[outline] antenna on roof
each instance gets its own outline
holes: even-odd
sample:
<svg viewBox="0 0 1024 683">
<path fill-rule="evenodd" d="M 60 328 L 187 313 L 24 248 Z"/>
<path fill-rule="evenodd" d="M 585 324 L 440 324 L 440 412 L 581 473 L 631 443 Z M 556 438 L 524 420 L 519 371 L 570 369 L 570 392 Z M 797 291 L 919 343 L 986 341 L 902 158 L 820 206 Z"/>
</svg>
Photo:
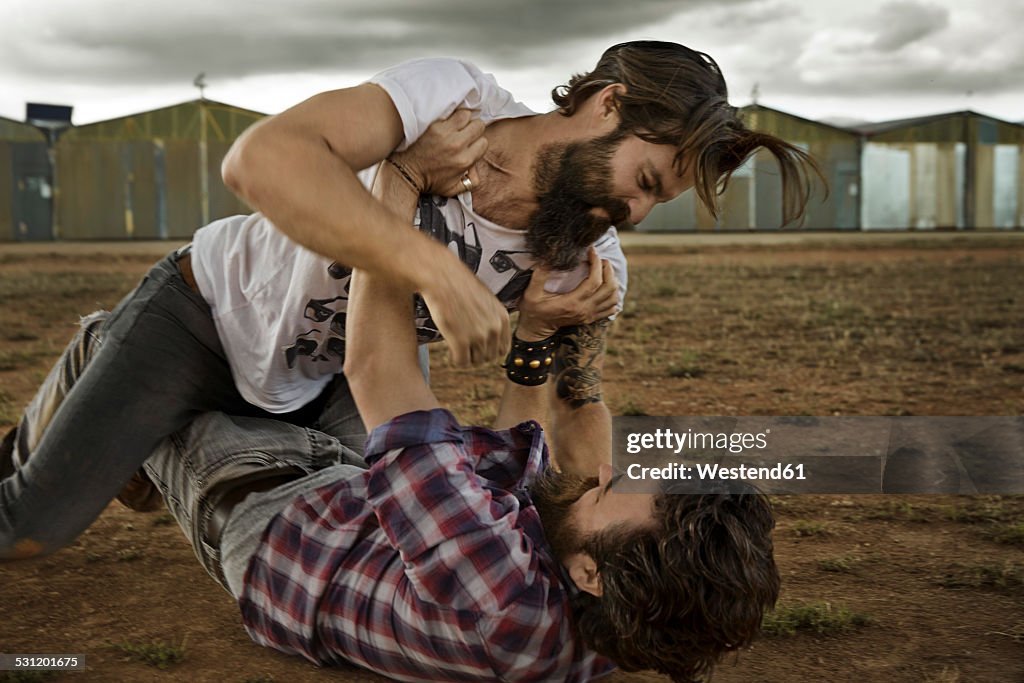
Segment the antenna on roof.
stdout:
<svg viewBox="0 0 1024 683">
<path fill-rule="evenodd" d="M 206 86 L 205 76 L 205 72 L 201 72 L 194 78 L 193 85 L 199 89 L 200 95 L 201 100 L 205 99 L 204 94 L 204 90 Z"/>
</svg>

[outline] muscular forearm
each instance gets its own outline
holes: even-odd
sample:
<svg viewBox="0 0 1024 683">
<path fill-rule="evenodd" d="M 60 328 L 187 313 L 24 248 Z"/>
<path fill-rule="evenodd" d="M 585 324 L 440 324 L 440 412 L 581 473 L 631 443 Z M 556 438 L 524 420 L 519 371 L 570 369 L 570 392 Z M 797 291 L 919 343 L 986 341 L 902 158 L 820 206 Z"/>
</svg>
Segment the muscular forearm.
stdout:
<svg viewBox="0 0 1024 683">
<path fill-rule="evenodd" d="M 357 269 L 352 285 L 347 320 L 347 337 L 345 370 L 351 391 L 368 430 L 399 414 L 437 407 L 437 402 L 422 376 L 415 351 L 416 341 L 412 321 L 410 289 L 383 276 Z M 406 226 L 411 224 L 419 194 L 390 164 L 382 163 L 372 188 L 373 197 L 393 208 L 397 214 L 404 217 Z"/>
<path fill-rule="evenodd" d="M 597 476 L 598 465 L 611 462 L 611 415 L 601 397 L 601 374 L 607 329 L 610 323 L 606 320 L 588 325 L 581 325 L 561 330 L 560 341 L 553 371 L 551 410 L 551 443 L 558 466 L 564 471 L 583 476 Z"/>
<path fill-rule="evenodd" d="M 353 277 L 346 323 L 346 355 L 344 370 L 350 389 L 366 428 L 370 430 L 400 414 L 440 407 L 424 379 L 418 364 L 415 329 L 412 320 L 412 299 L 409 291 L 379 275 L 356 270 Z"/>
<path fill-rule="evenodd" d="M 563 471 L 580 476 L 591 477 L 598 476 L 598 467 L 602 464 L 611 462 L 612 418 L 607 406 L 602 402 L 594 403 L 578 408 L 568 408 L 556 402 L 552 405 L 551 430 L 552 437 L 550 441 L 557 465 Z"/>
<path fill-rule="evenodd" d="M 526 386 L 517 384 L 506 379 L 497 415 L 493 424 L 494 429 L 507 429 L 526 421 L 533 420 L 543 424 L 547 419 L 547 404 L 546 389 L 545 385 L 535 386 Z"/>
</svg>

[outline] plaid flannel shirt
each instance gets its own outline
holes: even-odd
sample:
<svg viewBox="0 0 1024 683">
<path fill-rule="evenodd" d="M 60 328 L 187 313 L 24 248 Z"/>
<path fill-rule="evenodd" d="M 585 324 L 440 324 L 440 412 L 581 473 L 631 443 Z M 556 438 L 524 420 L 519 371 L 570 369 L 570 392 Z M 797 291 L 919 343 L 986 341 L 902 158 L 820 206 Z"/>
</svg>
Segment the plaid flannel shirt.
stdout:
<svg viewBox="0 0 1024 683">
<path fill-rule="evenodd" d="M 258 643 L 326 665 L 347 661 L 402 681 L 585 681 L 612 671 L 613 665 L 576 640 L 570 621 L 569 600 L 575 589 L 551 554 L 525 486 L 547 465 L 547 451 L 540 426 L 530 421 L 505 432 L 459 425 L 449 411 L 439 409 L 404 414 L 375 429 L 366 442 L 368 470 L 309 491 L 295 500 L 271 521 L 249 566 L 240 605 L 247 632 Z"/>
</svg>

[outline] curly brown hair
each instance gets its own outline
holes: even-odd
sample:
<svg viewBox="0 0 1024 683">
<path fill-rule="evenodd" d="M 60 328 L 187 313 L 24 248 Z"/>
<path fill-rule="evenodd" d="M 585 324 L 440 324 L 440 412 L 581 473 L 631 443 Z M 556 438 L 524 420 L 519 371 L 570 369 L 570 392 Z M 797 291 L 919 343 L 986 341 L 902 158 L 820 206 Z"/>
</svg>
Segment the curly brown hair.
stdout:
<svg viewBox="0 0 1024 683">
<path fill-rule="evenodd" d="M 724 192 L 733 172 L 760 148 L 769 151 L 778 161 L 783 188 L 783 224 L 789 224 L 802 216 L 811 193 L 811 172 L 825 183 L 818 165 L 807 153 L 777 137 L 748 129 L 739 117 L 738 109 L 729 104 L 726 82 L 716 62 L 708 55 L 675 43 L 656 41 L 635 41 L 616 45 L 606 50 L 592 72 L 574 75 L 567 84 L 552 89 L 552 97 L 562 115 L 571 116 L 584 101 L 605 87 L 617 83 L 625 86 L 625 92 L 615 97 L 623 131 L 649 142 L 674 145 L 677 150 L 674 161 L 677 172 L 682 176 L 692 162 L 696 193 L 709 212 L 717 219 L 720 211 L 718 196 Z"/>
<path fill-rule="evenodd" d="M 763 494 L 733 487 L 746 492 L 693 495 L 661 494 L 654 499 L 654 527 L 640 531 L 619 526 L 587 538 L 584 549 L 594 559 L 601 576 L 602 597 L 582 593 L 573 600 L 574 627 L 587 645 L 628 671 L 651 669 L 670 676 L 674 682 L 700 681 L 726 653 L 748 646 L 759 631 L 763 615 L 778 599 L 780 580 L 774 559 L 771 533 L 775 522 L 770 504 Z"/>
</svg>

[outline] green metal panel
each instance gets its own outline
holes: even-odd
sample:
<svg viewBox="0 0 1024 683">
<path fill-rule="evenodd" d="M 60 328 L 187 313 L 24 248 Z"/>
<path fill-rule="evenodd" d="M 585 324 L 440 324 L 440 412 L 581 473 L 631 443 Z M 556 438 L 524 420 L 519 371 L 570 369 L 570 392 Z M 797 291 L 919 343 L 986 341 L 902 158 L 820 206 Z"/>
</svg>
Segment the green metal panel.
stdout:
<svg viewBox="0 0 1024 683">
<path fill-rule="evenodd" d="M 223 159 L 230 147 L 230 142 L 209 142 L 208 147 L 208 166 L 210 221 L 234 215 L 252 213 L 253 209 L 248 206 L 223 184 L 220 170 Z"/>
<path fill-rule="evenodd" d="M 914 143 L 929 143 L 974 142 L 982 144 L 1024 144 L 1024 126 L 968 111 L 952 113 L 880 124 L 865 128 L 872 142 Z"/>
<path fill-rule="evenodd" d="M 220 176 L 220 163 L 233 141 L 250 125 L 264 115 L 212 101 L 196 101 L 67 130 L 56 144 L 60 176 L 58 219 L 62 237 L 81 239 L 188 239 L 203 222 L 203 184 L 205 175 L 210 219 L 250 211 L 224 186 Z M 201 166 L 206 145 L 205 174 Z"/>
<path fill-rule="evenodd" d="M 52 227 L 52 179 L 47 144 L 34 142 L 11 142 L 11 166 L 13 174 L 13 198 L 14 236 L 15 240 L 34 241 L 45 241 L 53 238 Z"/>
<path fill-rule="evenodd" d="M 748 127 L 755 130 L 772 134 L 788 141 L 799 140 L 809 144 L 822 142 L 827 143 L 841 142 L 854 143 L 858 137 L 856 133 L 823 123 L 814 121 L 776 110 L 756 105 L 752 105 L 741 109 L 741 116 Z"/>
<path fill-rule="evenodd" d="M 931 120 L 926 120 L 916 123 L 910 122 L 903 126 L 883 132 L 871 135 L 870 140 L 877 143 L 885 142 L 898 143 L 944 143 L 965 141 L 968 134 L 968 116 L 964 113 L 957 113 Z"/>
<path fill-rule="evenodd" d="M 53 184 L 46 156 L 46 135 L 34 126 L 18 121 L 0 117 L 0 242 L 28 239 L 50 239 L 51 233 L 50 221 L 51 201 L 40 189 Z"/>
<path fill-rule="evenodd" d="M 101 142 L 80 141 L 73 143 L 62 139 L 56 148 L 58 191 L 55 207 L 55 217 L 58 236 L 63 239 L 124 239 L 130 237 L 125 214 L 125 180 L 123 173 L 122 149 L 118 146 Z"/>
<path fill-rule="evenodd" d="M 133 239 L 151 240 L 160 238 L 160 231 L 158 211 L 158 195 L 159 191 L 156 182 L 154 143 L 147 141 L 121 143 L 122 157 L 122 177 L 125 185 L 126 207 L 126 234 Z"/>
<path fill-rule="evenodd" d="M 0 117 L 0 141 L 21 142 L 41 142 L 45 143 L 47 139 L 45 134 L 37 128 L 29 124 L 14 120 Z"/>
<path fill-rule="evenodd" d="M 202 136 L 200 121 L 201 101 L 192 101 L 172 106 L 72 128 L 62 135 L 62 139 L 75 140 L 100 140 L 105 141 L 162 139 L 167 140 L 200 140 Z M 260 113 L 212 101 L 203 101 L 202 107 L 206 112 L 206 132 L 209 140 L 231 141 L 238 137 L 247 127 L 265 116 Z"/>
<path fill-rule="evenodd" d="M 174 239 L 188 238 L 203 224 L 201 212 L 201 196 L 198 170 L 199 158 L 198 146 L 194 142 L 181 140 L 167 141 L 165 148 L 165 160 L 167 184 L 167 215 L 169 236 Z"/>
</svg>

